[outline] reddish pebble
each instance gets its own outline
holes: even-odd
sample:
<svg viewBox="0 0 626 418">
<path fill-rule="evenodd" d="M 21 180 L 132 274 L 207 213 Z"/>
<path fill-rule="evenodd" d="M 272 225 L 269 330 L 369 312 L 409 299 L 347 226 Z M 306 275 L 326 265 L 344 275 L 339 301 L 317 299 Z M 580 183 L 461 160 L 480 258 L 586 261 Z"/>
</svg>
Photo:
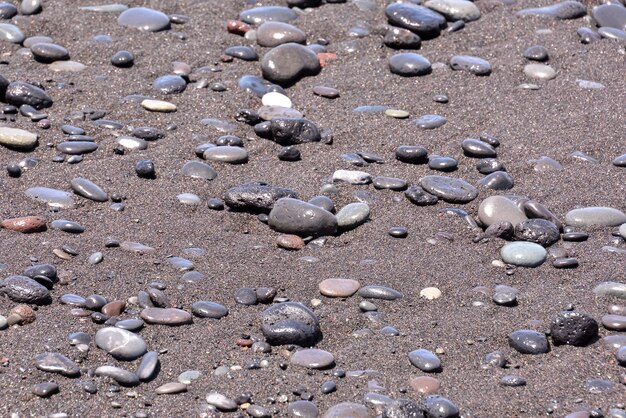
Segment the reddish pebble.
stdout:
<svg viewBox="0 0 626 418">
<path fill-rule="evenodd" d="M 221 62 L 228 63 L 233 61 L 235 59 L 231 56 L 224 55 L 220 57 Z"/>
<path fill-rule="evenodd" d="M 101 310 L 102 313 L 110 317 L 118 316 L 124 311 L 125 305 L 125 301 L 120 300 L 116 300 L 111 302 L 110 302 L 103 306 Z"/>
<path fill-rule="evenodd" d="M 303 239 L 296 235 L 284 234 L 278 236 L 276 240 L 277 246 L 289 250 L 299 250 L 304 248 L 305 244 Z"/>
<path fill-rule="evenodd" d="M 20 325 L 24 325 L 32 323 L 36 320 L 36 315 L 33 309 L 27 305 L 21 304 L 14 307 L 11 311 L 11 315 L 17 315 L 22 319 L 19 322 Z"/>
<path fill-rule="evenodd" d="M 327 63 L 336 59 L 338 56 L 334 53 L 324 52 L 326 53 L 318 53 L 317 55 L 320 62 L 320 65 L 323 69 L 327 64 Z"/>
<path fill-rule="evenodd" d="M 253 343 L 253 341 L 249 339 L 238 339 L 236 342 L 238 346 L 243 347 L 251 347 Z"/>
<path fill-rule="evenodd" d="M 251 26 L 249 25 L 244 22 L 236 20 L 228 20 L 227 25 L 227 29 L 229 33 L 235 33 L 233 34 L 243 35 L 250 30 L 251 30 Z"/>
<path fill-rule="evenodd" d="M 409 379 L 409 384 L 412 389 L 419 394 L 427 395 L 434 394 L 438 392 L 440 388 L 440 382 L 438 379 L 428 376 L 420 376 Z"/>
<path fill-rule="evenodd" d="M 45 229 L 46 223 L 46 219 L 40 216 L 25 216 L 27 217 L 13 218 L 7 219 L 0 221 L 0 226 L 6 229 L 18 232 L 25 233 L 30 233 L 40 231 Z"/>
</svg>

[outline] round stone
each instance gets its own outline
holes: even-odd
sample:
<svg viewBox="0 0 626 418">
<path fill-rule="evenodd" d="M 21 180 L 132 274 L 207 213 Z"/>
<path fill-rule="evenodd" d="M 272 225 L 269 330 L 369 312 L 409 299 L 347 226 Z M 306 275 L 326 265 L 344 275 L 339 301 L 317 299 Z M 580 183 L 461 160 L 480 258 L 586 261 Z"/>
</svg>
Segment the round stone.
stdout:
<svg viewBox="0 0 626 418">
<path fill-rule="evenodd" d="M 572 311 L 563 311 L 556 316 L 551 325 L 551 336 L 554 344 L 559 345 L 566 344 L 576 346 L 583 346 L 592 342 L 598 336 L 598 324 L 592 317 L 583 313 Z"/>
<path fill-rule="evenodd" d="M 173 94 L 182 93 L 186 88 L 187 84 L 184 78 L 178 75 L 166 75 L 158 78 L 153 82 L 153 88 L 158 91 L 165 94 Z"/>
<path fill-rule="evenodd" d="M 365 406 L 360 404 L 349 402 L 344 402 L 333 406 L 328 409 L 321 418 L 344 418 L 348 417 L 353 418 L 369 418 L 370 414 L 368 408 Z"/>
<path fill-rule="evenodd" d="M 134 63 L 134 56 L 130 51 L 122 50 L 117 52 L 112 56 L 111 60 L 111 64 L 117 67 L 124 68 L 131 67 Z"/>
<path fill-rule="evenodd" d="M 31 51 L 33 54 L 34 58 L 38 61 L 46 63 L 51 63 L 55 61 L 63 60 L 67 60 L 70 58 L 69 53 L 67 49 L 59 45 L 52 43 L 36 43 L 30 47 Z"/>
<path fill-rule="evenodd" d="M 451 69 L 457 71 L 463 71 L 468 72 L 477 76 L 486 76 L 490 74 L 492 70 L 489 62 L 483 59 L 477 57 L 464 55 L 456 55 L 451 58 L 449 62 Z"/>
<path fill-rule="evenodd" d="M 97 346 L 119 360 L 130 361 L 134 360 L 142 356 L 147 351 L 147 346 L 144 340 L 138 335 L 123 329 L 112 327 L 99 329 L 95 336 L 95 342 Z"/>
<path fill-rule="evenodd" d="M 202 318 L 208 318 L 219 319 L 228 315 L 228 309 L 224 306 L 220 304 L 215 302 L 205 301 L 199 301 L 192 304 L 192 313 L 196 316 Z"/>
<path fill-rule="evenodd" d="M 626 315 L 608 314 L 610 315 L 604 315 L 601 320 L 603 327 L 610 330 L 619 331 L 626 331 Z"/>
<path fill-rule="evenodd" d="M 206 149 L 203 154 L 203 158 L 208 161 L 221 162 L 232 164 L 242 164 L 248 162 L 248 153 L 245 148 L 234 146 L 219 146 Z"/>
<path fill-rule="evenodd" d="M 261 317 L 262 327 L 262 331 L 268 343 L 275 345 L 296 344 L 304 347 L 313 345 L 321 339 L 322 335 L 318 320 L 315 314 L 308 308 L 301 303 L 293 302 L 284 302 L 272 306 L 264 311 Z"/>
<path fill-rule="evenodd" d="M 323 369 L 331 367 L 334 363 L 334 356 L 330 352 L 319 349 L 312 348 L 297 351 L 292 355 L 290 360 L 293 365 L 295 365 L 313 369 Z"/>
<path fill-rule="evenodd" d="M 550 80 L 556 78 L 556 71 L 551 67 L 545 64 L 527 64 L 524 68 L 524 74 L 529 77 L 532 78 L 544 80 Z"/>
<path fill-rule="evenodd" d="M 534 218 L 532 219 L 528 219 L 520 222 L 516 225 L 514 234 L 516 239 L 536 243 L 546 247 L 555 243 L 559 240 L 560 236 L 559 230 L 555 224 L 547 220 L 538 218 Z"/>
<path fill-rule="evenodd" d="M 370 208 L 365 202 L 357 202 L 355 203 L 351 203 L 343 207 L 336 215 L 337 224 L 339 229 L 344 230 L 348 230 L 353 229 L 369 220 Z"/>
<path fill-rule="evenodd" d="M 298 235 L 302 237 L 315 236 L 331 235 L 335 233 L 337 229 L 337 219 L 333 214 L 317 206 L 297 199 L 289 198 L 282 198 L 277 200 L 269 214 L 268 224 L 273 229 L 279 232 Z"/>
<path fill-rule="evenodd" d="M 268 21 L 259 26 L 256 31 L 256 38 L 258 45 L 266 47 L 274 47 L 286 43 L 295 43 L 304 44 L 306 41 L 306 34 L 298 28 L 290 24 L 282 22 Z"/>
<path fill-rule="evenodd" d="M 35 147 L 37 143 L 38 135 L 28 131 L 16 128 L 4 127 L 0 127 L 0 145 L 10 148 L 29 150 Z"/>
<path fill-rule="evenodd" d="M 492 196 L 483 200 L 479 206 L 478 215 L 480 220 L 483 225 L 488 226 L 502 222 L 509 222 L 514 226 L 528 218 L 526 216 L 513 201 L 503 196 Z"/>
<path fill-rule="evenodd" d="M 173 308 L 158 308 L 146 308 L 141 311 L 140 315 L 143 320 L 150 324 L 158 324 L 172 326 L 176 326 L 192 323 L 192 315 L 188 312 L 181 309 Z"/>
<path fill-rule="evenodd" d="M 349 297 L 356 293 L 360 287 L 360 283 L 358 281 L 351 279 L 333 278 L 322 280 L 319 285 L 319 289 L 321 294 L 328 297 L 338 297 L 342 298 Z"/>
<path fill-rule="evenodd" d="M 544 263 L 547 256 L 547 252 L 544 247 L 538 244 L 530 242 L 513 242 L 505 244 L 501 249 L 500 253 L 502 260 L 506 263 L 518 266 L 527 267 L 537 267 Z"/>
<path fill-rule="evenodd" d="M 408 232 L 407 228 L 403 227 L 393 227 L 389 229 L 388 233 L 391 237 L 398 238 L 405 238 L 408 236 Z"/>
<path fill-rule="evenodd" d="M 465 0 L 429 0 L 423 5 L 445 16 L 448 21 L 455 22 L 460 20 L 466 22 L 478 20 L 481 16 L 480 10 L 473 2 Z"/>
<path fill-rule="evenodd" d="M 568 225 L 580 227 L 593 226 L 617 226 L 626 223 L 626 214 L 617 209 L 609 207 L 583 207 L 585 208 L 574 209 L 568 212 L 565 217 L 565 223 Z"/>
</svg>

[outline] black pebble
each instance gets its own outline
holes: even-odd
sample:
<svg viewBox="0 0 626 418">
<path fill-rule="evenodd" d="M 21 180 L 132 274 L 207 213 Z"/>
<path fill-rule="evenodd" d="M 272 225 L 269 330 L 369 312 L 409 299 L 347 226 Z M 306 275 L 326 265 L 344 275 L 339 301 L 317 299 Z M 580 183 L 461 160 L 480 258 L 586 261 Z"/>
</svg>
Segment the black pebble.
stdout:
<svg viewBox="0 0 626 418">
<path fill-rule="evenodd" d="M 208 208 L 214 210 L 223 210 L 224 208 L 224 202 L 222 199 L 218 198 L 210 198 L 208 201 Z"/>
<path fill-rule="evenodd" d="M 9 176 L 15 178 L 21 177 L 22 171 L 21 167 L 17 164 L 8 164 L 6 168 Z"/>
<path fill-rule="evenodd" d="M 321 386 L 321 388 L 320 389 L 323 394 L 328 394 L 336 391 L 337 388 L 335 383 L 332 381 L 325 381 Z"/>
<path fill-rule="evenodd" d="M 135 170 L 138 176 L 142 178 L 155 178 L 155 170 L 154 163 L 150 160 L 139 160 L 135 165 Z"/>
<path fill-rule="evenodd" d="M 279 160 L 284 161 L 296 161 L 300 160 L 301 156 L 300 150 L 297 148 L 292 146 L 282 147 L 278 154 L 278 156 Z"/>
<path fill-rule="evenodd" d="M 134 64 L 134 57 L 132 53 L 128 51 L 123 50 L 115 53 L 111 59 L 112 65 L 123 68 L 130 67 Z"/>
<path fill-rule="evenodd" d="M 395 238 L 403 238 L 407 237 L 408 233 L 408 230 L 404 227 L 393 227 L 388 230 L 389 235 Z"/>
</svg>

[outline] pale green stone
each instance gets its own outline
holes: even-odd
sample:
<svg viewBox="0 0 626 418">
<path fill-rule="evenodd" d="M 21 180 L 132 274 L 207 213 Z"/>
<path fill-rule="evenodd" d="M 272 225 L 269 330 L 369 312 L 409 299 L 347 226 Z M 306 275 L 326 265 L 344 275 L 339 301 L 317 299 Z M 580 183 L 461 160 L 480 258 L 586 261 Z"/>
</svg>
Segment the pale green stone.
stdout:
<svg viewBox="0 0 626 418">
<path fill-rule="evenodd" d="M 518 241 L 505 244 L 500 251 L 501 258 L 506 263 L 518 266 L 529 267 L 536 267 L 540 265 L 545 261 L 547 254 L 546 249 L 540 245 L 535 243 Z"/>
</svg>

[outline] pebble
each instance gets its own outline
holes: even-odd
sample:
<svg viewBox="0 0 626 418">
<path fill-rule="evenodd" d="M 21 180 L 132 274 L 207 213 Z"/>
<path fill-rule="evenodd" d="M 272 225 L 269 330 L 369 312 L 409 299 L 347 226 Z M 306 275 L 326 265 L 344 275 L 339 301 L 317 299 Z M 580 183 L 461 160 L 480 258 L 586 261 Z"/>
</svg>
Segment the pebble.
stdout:
<svg viewBox="0 0 626 418">
<path fill-rule="evenodd" d="M 406 77 L 420 76 L 428 74 L 432 71 L 431 63 L 421 55 L 414 53 L 399 53 L 389 57 L 389 67 L 391 72 Z"/>
<path fill-rule="evenodd" d="M 569 19 L 576 19 L 586 15 L 586 8 L 583 4 L 573 0 L 568 0 L 543 7 L 522 9 L 515 14 L 518 16 L 532 16 L 547 17 L 564 20 Z"/>
<path fill-rule="evenodd" d="M 384 113 L 386 114 L 384 115 L 397 119 L 404 119 L 408 118 L 411 114 L 407 111 L 398 109 L 386 109 Z"/>
<path fill-rule="evenodd" d="M 544 263 L 547 256 L 547 251 L 541 245 L 531 242 L 523 242 L 513 242 L 505 244 L 500 251 L 500 255 L 503 261 L 506 263 L 518 266 L 527 267 L 537 267 Z"/>
<path fill-rule="evenodd" d="M 142 360 L 137 369 L 136 374 L 139 380 L 146 382 L 151 380 L 155 378 L 158 373 L 160 369 L 160 360 L 157 352 L 151 351 L 144 354 Z"/>
<path fill-rule="evenodd" d="M 152 85 L 154 89 L 164 94 L 177 94 L 182 93 L 186 89 L 187 83 L 184 78 L 178 75 L 167 75 L 156 78 Z"/>
<path fill-rule="evenodd" d="M 206 395 L 206 400 L 209 405 L 213 405 L 219 410 L 224 412 L 228 412 L 233 411 L 237 409 L 237 403 L 233 400 L 229 398 L 222 394 L 215 392 L 211 392 Z"/>
<path fill-rule="evenodd" d="M 179 382 L 170 382 L 162 385 L 155 389 L 155 393 L 159 395 L 168 394 L 176 394 L 180 393 L 187 392 L 187 385 Z"/>
<path fill-rule="evenodd" d="M 183 166 L 181 170 L 182 174 L 189 177 L 207 180 L 212 180 L 217 177 L 217 173 L 213 167 L 208 164 L 198 161 L 187 161 Z"/>
<path fill-rule="evenodd" d="M 515 375 L 506 375 L 501 378 L 500 383 L 501 385 L 505 386 L 514 387 L 525 386 L 527 382 L 526 381 L 523 377 Z"/>
<path fill-rule="evenodd" d="M 309 203 L 292 198 L 281 198 L 277 200 L 269 214 L 268 224 L 273 229 L 282 233 L 298 235 L 302 237 L 332 235 L 336 232 L 338 226 L 336 217 L 331 213 L 319 207 Z"/>
<path fill-rule="evenodd" d="M 340 91 L 334 88 L 325 86 L 317 85 L 318 86 L 314 86 L 312 90 L 314 94 L 325 98 L 334 99 L 340 96 Z"/>
<path fill-rule="evenodd" d="M 321 70 L 320 62 L 315 52 L 305 46 L 295 43 L 285 43 L 274 48 L 265 54 L 261 61 L 261 66 L 263 77 L 269 81 L 284 86 L 292 85 L 302 77 L 316 74 Z"/>
<path fill-rule="evenodd" d="M 304 248 L 305 244 L 304 240 L 300 237 L 296 235 L 288 234 L 282 234 L 277 237 L 276 242 L 277 246 L 284 249 L 291 250 L 300 250 Z"/>
<path fill-rule="evenodd" d="M 440 127 L 447 123 L 447 118 L 439 115 L 423 115 L 414 120 L 417 126 L 423 129 L 435 129 Z"/>
<path fill-rule="evenodd" d="M 425 191 L 421 187 L 413 186 L 408 188 L 405 192 L 406 198 L 416 205 L 419 206 L 425 206 L 432 205 L 436 204 L 439 200 L 437 196 L 431 194 Z"/>
<path fill-rule="evenodd" d="M 533 242 L 541 245 L 547 247 L 555 243 L 559 240 L 560 236 L 559 228 L 553 223 L 544 219 L 534 218 L 519 222 L 515 227 L 515 238 L 518 240 Z"/>
<path fill-rule="evenodd" d="M 421 41 L 420 37 L 407 29 L 395 27 L 390 26 L 387 30 L 383 39 L 383 43 L 388 47 L 396 49 L 419 49 L 421 45 Z"/>
<path fill-rule="evenodd" d="M 423 4 L 427 7 L 443 15 L 447 20 L 452 22 L 460 20 L 467 22 L 478 20 L 481 16 L 480 10 L 473 2 L 466 0 L 428 0 Z"/>
<path fill-rule="evenodd" d="M 305 347 L 313 345 L 322 339 L 322 334 L 317 316 L 308 308 L 302 304 L 297 302 L 286 302 L 276 304 L 263 311 L 261 318 L 262 331 L 268 343 L 272 345 L 280 345 L 293 344 Z"/>
<path fill-rule="evenodd" d="M 292 108 L 292 101 L 285 95 L 281 93 L 277 92 L 269 92 L 264 94 L 262 98 L 262 104 L 265 106 L 276 106 L 286 108 Z"/>
<path fill-rule="evenodd" d="M 192 304 L 192 313 L 196 316 L 202 318 L 206 318 L 219 319 L 226 316 L 229 312 L 227 308 L 219 303 L 207 301 L 199 301 Z"/>
<path fill-rule="evenodd" d="M 267 212 L 271 211 L 277 201 L 282 198 L 288 198 L 297 199 L 297 193 L 290 189 L 271 185 L 266 183 L 258 182 L 250 182 L 228 189 L 224 197 L 224 201 L 229 208 L 237 210 L 256 212 Z"/>
<path fill-rule="evenodd" d="M 145 324 L 143 320 L 137 319 L 127 319 L 125 320 L 121 320 L 115 323 L 115 327 L 119 328 L 133 332 L 137 332 L 143 328 Z"/>
<path fill-rule="evenodd" d="M 176 326 L 192 323 L 192 316 L 190 313 L 180 309 L 172 308 L 158 308 L 146 308 L 142 310 L 140 314 L 141 318 L 149 324 L 156 324 L 172 326 Z"/>
<path fill-rule="evenodd" d="M 26 38 L 20 29 L 16 26 L 12 24 L 8 23 L 0 23 L 0 40 L 10 42 L 15 44 L 19 44 L 23 42 Z"/>
<path fill-rule="evenodd" d="M 544 64 L 533 64 L 526 64 L 523 70 L 525 75 L 532 78 L 543 80 L 550 80 L 556 78 L 556 72 L 553 68 L 548 65 Z"/>
<path fill-rule="evenodd" d="M 39 305 L 49 304 L 51 300 L 51 297 L 48 289 L 35 280 L 25 276 L 10 276 L 2 281 L 0 284 L 0 293 L 6 295 L 14 302 Z"/>
<path fill-rule="evenodd" d="M 165 113 L 174 112 L 177 110 L 177 106 L 172 103 L 164 101 L 152 99 L 145 99 L 141 101 L 141 105 L 144 109 L 155 112 L 161 112 Z"/>
<path fill-rule="evenodd" d="M 291 364 L 312 369 L 325 369 L 333 366 L 335 361 L 333 355 L 329 352 L 324 350 L 313 348 L 296 351 L 292 356 L 290 360 Z"/>
<path fill-rule="evenodd" d="M 428 300 L 432 300 L 439 299 L 442 295 L 442 294 L 441 290 L 435 287 L 426 287 L 420 291 L 420 297 L 421 297 Z"/>
<path fill-rule="evenodd" d="M 67 357 L 59 353 L 46 352 L 38 355 L 35 358 L 35 365 L 37 369 L 52 373 L 57 373 L 69 377 L 76 377 L 80 376 L 80 369 L 78 365 Z"/>
<path fill-rule="evenodd" d="M 452 57 L 449 61 L 449 65 L 452 70 L 459 71 L 465 71 L 477 76 L 487 76 L 491 74 L 492 69 L 490 63 L 484 59 L 473 56 L 463 55 L 457 55 Z"/>
<path fill-rule="evenodd" d="M 270 121 L 269 130 L 274 141 L 281 145 L 287 146 L 290 145 L 295 145 L 312 142 L 319 142 L 321 139 L 321 133 L 318 127 L 312 122 L 306 119 L 300 118 L 291 119 L 279 118 L 275 118 Z"/>
<path fill-rule="evenodd" d="M 39 397 L 46 398 L 51 396 L 59 392 L 59 385 L 55 382 L 43 382 L 45 383 L 34 384 L 32 387 L 32 393 Z"/>
<path fill-rule="evenodd" d="M 387 189 L 397 191 L 402 191 L 406 189 L 408 185 L 407 181 L 399 178 L 378 176 L 380 177 L 374 177 L 372 183 L 376 189 Z"/>
<path fill-rule="evenodd" d="M 99 329 L 95 336 L 95 342 L 97 346 L 113 356 L 116 359 L 124 361 L 131 361 L 140 357 L 146 352 L 147 348 L 146 344 L 142 337 L 129 331 L 113 327 Z"/>
<path fill-rule="evenodd" d="M 322 418 L 344 418 L 348 417 L 353 418 L 369 418 L 370 414 L 368 408 L 364 405 L 351 402 L 343 402 L 330 407 L 322 416 Z"/>
<path fill-rule="evenodd" d="M 18 107 L 25 104 L 33 107 L 38 110 L 52 106 L 53 102 L 52 98 L 41 88 L 28 83 L 17 81 L 9 84 L 5 92 L 5 101 L 10 104 L 14 105 Z"/>
<path fill-rule="evenodd" d="M 586 314 L 574 311 L 563 311 L 556 316 L 551 325 L 551 336 L 554 344 L 559 345 L 566 344 L 576 346 L 584 346 L 594 341 L 598 334 L 598 324 L 592 317 Z"/>
<path fill-rule="evenodd" d="M 359 296 L 366 298 L 372 299 L 395 300 L 403 297 L 402 293 L 394 289 L 385 286 L 375 285 L 368 285 L 360 288 L 358 292 Z"/>
<path fill-rule="evenodd" d="M 52 43 L 37 43 L 29 47 L 35 59 L 40 62 L 46 63 L 50 63 L 61 60 L 69 60 L 70 56 L 67 49 L 59 45 Z"/>
<path fill-rule="evenodd" d="M 170 20 L 168 16 L 161 12 L 153 9 L 142 7 L 128 8 L 120 14 L 117 21 L 119 25 L 136 29 L 148 32 L 155 32 L 167 29 L 170 27 Z"/>
<path fill-rule="evenodd" d="M 490 174 L 479 180 L 477 184 L 481 187 L 485 187 L 494 190 L 506 190 L 510 189 L 514 187 L 514 180 L 512 176 L 508 173 L 504 171 L 497 171 Z"/>
<path fill-rule="evenodd" d="M 326 279 L 319 283 L 319 290 L 321 294 L 328 297 L 339 298 L 344 298 L 349 297 L 353 295 L 358 291 L 360 287 L 360 283 L 358 281 L 351 279 L 333 278 L 329 278 L 331 279 Z"/>
<path fill-rule="evenodd" d="M 523 211 L 511 200 L 503 196 L 492 196 L 483 200 L 479 206 L 478 217 L 483 225 L 488 226 L 502 222 L 509 222 L 514 226 L 521 222 L 525 221 L 527 218 Z"/>
<path fill-rule="evenodd" d="M 586 207 L 578 209 L 574 209 L 568 212 L 565 217 L 565 224 L 578 227 L 595 226 L 618 226 L 626 222 L 626 215 L 621 211 L 617 209 L 609 207 Z"/>
<path fill-rule="evenodd" d="M 278 159 L 282 161 L 287 161 L 291 162 L 298 161 L 301 159 L 301 154 L 300 150 L 293 146 L 285 146 L 287 147 L 282 147 L 278 154 Z"/>
<path fill-rule="evenodd" d="M 451 157 L 431 156 L 428 162 L 429 168 L 440 171 L 447 172 L 455 171 L 458 166 L 458 161 Z"/>
<path fill-rule="evenodd" d="M 203 159 L 210 161 L 217 162 L 222 162 L 232 164 L 245 164 L 248 160 L 248 153 L 245 148 L 234 146 L 219 146 L 206 149 L 203 154 Z"/>
<path fill-rule="evenodd" d="M 437 355 L 425 349 L 418 349 L 409 353 L 409 359 L 412 364 L 416 367 L 423 371 L 428 373 L 440 371 L 441 367 L 441 362 Z"/>
<path fill-rule="evenodd" d="M 605 315 L 601 318 L 601 322 L 604 328 L 611 330 L 618 331 L 626 331 L 626 315 L 622 315 L 608 314 L 610 315 Z"/>
<path fill-rule="evenodd" d="M 16 8 L 13 4 L 2 2 L 4 3 L 0 3 L 0 19 L 3 19 L 8 20 L 14 17 L 17 13 L 17 6 Z"/>
<path fill-rule="evenodd" d="M 530 60 L 543 62 L 549 60 L 549 55 L 548 51 L 544 46 L 540 45 L 535 45 L 527 48 L 523 53 L 523 57 Z"/>
<path fill-rule="evenodd" d="M 517 305 L 518 290 L 510 286 L 504 285 L 497 285 L 492 299 L 497 305 L 502 306 L 513 306 Z"/>
<path fill-rule="evenodd" d="M 391 3 L 385 9 L 385 13 L 391 25 L 401 27 L 409 30 L 416 34 L 422 39 L 431 39 L 439 36 L 441 28 L 445 27 L 446 21 L 444 17 L 440 14 L 423 6 L 409 3 Z"/>
<path fill-rule="evenodd" d="M 343 207 L 336 215 L 337 226 L 341 230 L 348 230 L 353 229 L 369 220 L 370 212 L 369 206 L 365 203 L 361 202 L 351 203 Z"/>
<path fill-rule="evenodd" d="M 495 148 L 489 144 L 480 140 L 470 138 L 463 140 L 461 146 L 463 151 L 466 156 L 476 158 L 495 158 L 497 155 Z"/>
<path fill-rule="evenodd" d="M 459 417 L 460 412 L 457 406 L 452 402 L 448 399 L 442 396 L 438 395 L 428 395 L 424 401 L 424 407 L 427 417 L 440 418 L 454 418 Z"/>
<path fill-rule="evenodd" d="M 256 40 L 259 45 L 265 47 L 274 47 L 286 43 L 295 43 L 304 44 L 306 41 L 306 34 L 298 28 L 290 24 L 282 22 L 268 21 L 259 26 L 256 31 Z"/>
<path fill-rule="evenodd" d="M 139 385 L 139 379 L 136 374 L 118 367 L 106 365 L 99 367 L 95 369 L 95 376 L 101 376 L 108 377 L 112 379 L 119 384 L 123 386 L 130 387 Z"/>
<path fill-rule="evenodd" d="M 413 377 L 409 380 L 409 387 L 419 395 L 429 395 L 437 393 L 441 389 L 441 384 L 439 380 L 433 377 L 429 376 L 419 376 Z"/>
<path fill-rule="evenodd" d="M 38 135 L 28 131 L 16 128 L 4 127 L 0 127 L 0 144 L 6 147 L 24 150 L 28 150 L 33 149 L 37 145 Z"/>
<path fill-rule="evenodd" d="M 428 151 L 424 147 L 418 146 L 401 145 L 396 149 L 395 153 L 396 159 L 403 162 L 413 164 L 422 164 L 428 162 Z"/>
<path fill-rule="evenodd" d="M 99 147 L 97 143 L 89 141 L 65 141 L 57 144 L 56 149 L 60 152 L 70 155 L 80 155 L 90 153 L 96 151 Z"/>
<path fill-rule="evenodd" d="M 111 64 L 116 67 L 123 68 L 127 68 L 133 66 L 135 58 L 133 54 L 129 51 L 124 50 L 120 50 L 114 54 L 111 58 Z"/>
<path fill-rule="evenodd" d="M 607 281 L 607 282 L 603 282 L 596 286 L 593 291 L 596 295 L 603 296 L 611 296 L 616 297 L 620 299 L 626 299 L 626 283 Z"/>
<path fill-rule="evenodd" d="M 203 374 L 199 371 L 193 370 L 189 370 L 182 373 L 178 376 L 177 380 L 181 383 L 188 385 L 192 384 L 195 380 L 199 379 L 202 375 Z"/>
<path fill-rule="evenodd" d="M 46 229 L 46 218 L 39 216 L 28 216 L 24 217 L 4 219 L 0 221 L 0 227 L 9 230 L 17 232 L 26 233 L 30 233 L 42 231 Z"/>
<path fill-rule="evenodd" d="M 87 179 L 81 177 L 77 177 L 71 180 L 71 185 L 74 192 L 85 198 L 98 202 L 103 202 L 108 201 L 108 194 L 97 185 L 91 181 Z"/>
<path fill-rule="evenodd" d="M 251 47 L 247 46 L 233 46 L 228 48 L 224 51 L 225 55 L 236 58 L 246 61 L 254 61 L 258 60 L 258 55 Z"/>
<path fill-rule="evenodd" d="M 463 180 L 455 178 L 442 176 L 431 175 L 420 179 L 420 186 L 426 191 L 449 203 L 467 203 L 475 199 L 478 195 L 478 191 L 475 187 Z"/>
<path fill-rule="evenodd" d="M 622 30 L 626 29 L 626 14 L 621 4 L 610 4 L 601 4 L 592 8 L 591 16 L 599 27 L 608 27 Z"/>
<path fill-rule="evenodd" d="M 525 329 L 515 331 L 509 335 L 508 341 L 510 346 L 522 354 L 540 354 L 550 352 L 549 344 L 545 334 L 530 330 L 523 330 Z"/>
<path fill-rule="evenodd" d="M 262 6 L 242 11 L 239 15 L 241 21 L 251 24 L 259 25 L 265 22 L 274 21 L 287 23 L 296 19 L 298 15 L 294 10 L 287 7 L 279 6 Z"/>
</svg>

